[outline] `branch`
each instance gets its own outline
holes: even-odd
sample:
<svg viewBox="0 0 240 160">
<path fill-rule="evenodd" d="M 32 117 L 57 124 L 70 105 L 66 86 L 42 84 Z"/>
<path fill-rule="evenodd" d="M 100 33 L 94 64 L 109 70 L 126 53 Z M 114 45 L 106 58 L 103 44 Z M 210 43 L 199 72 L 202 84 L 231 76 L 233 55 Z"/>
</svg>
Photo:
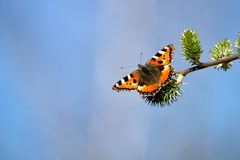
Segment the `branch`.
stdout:
<svg viewBox="0 0 240 160">
<path fill-rule="evenodd" d="M 240 55 L 234 55 L 232 56 L 226 57 L 221 59 L 207 62 L 203 62 L 199 65 L 194 66 L 181 71 L 176 72 L 176 74 L 181 74 L 179 75 L 185 76 L 189 73 L 199 70 L 210 67 L 215 66 L 222 63 L 228 63 L 232 61 L 236 60 L 240 58 Z"/>
<path fill-rule="evenodd" d="M 153 96 L 144 97 L 145 101 L 150 104 L 154 106 L 161 106 L 168 105 L 176 101 L 183 92 L 181 88 L 181 83 L 184 77 L 189 73 L 213 66 L 217 69 L 221 69 L 225 71 L 229 70 L 232 66 L 232 62 L 240 58 L 240 31 L 238 34 L 235 44 L 236 50 L 239 54 L 233 55 L 234 49 L 232 46 L 232 42 L 228 39 L 224 39 L 217 42 L 214 46 L 209 52 L 210 61 L 206 62 L 201 62 L 200 59 L 203 52 L 201 48 L 200 41 L 197 33 L 191 29 L 187 29 L 182 32 L 180 36 L 180 42 L 182 50 L 182 55 L 184 59 L 193 65 L 189 68 L 175 72 L 169 81 L 169 82 L 162 86 L 160 90 Z"/>
</svg>

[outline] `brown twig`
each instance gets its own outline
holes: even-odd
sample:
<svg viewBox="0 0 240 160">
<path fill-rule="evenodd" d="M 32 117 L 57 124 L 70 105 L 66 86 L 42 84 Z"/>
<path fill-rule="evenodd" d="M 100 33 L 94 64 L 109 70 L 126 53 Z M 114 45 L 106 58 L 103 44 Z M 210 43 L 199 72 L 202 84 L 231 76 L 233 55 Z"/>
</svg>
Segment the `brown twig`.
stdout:
<svg viewBox="0 0 240 160">
<path fill-rule="evenodd" d="M 228 63 L 235 60 L 239 59 L 240 57 L 239 55 L 235 55 L 227 57 L 221 59 L 207 62 L 201 62 L 201 64 L 199 67 L 198 65 L 185 69 L 181 71 L 176 72 L 176 74 L 180 75 L 185 76 L 189 73 L 199 70 L 209 67 L 215 66 L 222 63 Z"/>
</svg>

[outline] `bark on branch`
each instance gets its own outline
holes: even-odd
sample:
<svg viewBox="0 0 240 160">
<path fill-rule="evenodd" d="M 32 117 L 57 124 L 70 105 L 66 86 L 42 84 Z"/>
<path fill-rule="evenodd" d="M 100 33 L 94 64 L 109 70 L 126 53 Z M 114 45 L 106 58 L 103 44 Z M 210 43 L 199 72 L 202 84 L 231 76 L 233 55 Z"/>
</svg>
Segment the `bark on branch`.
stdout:
<svg viewBox="0 0 240 160">
<path fill-rule="evenodd" d="M 176 74 L 180 75 L 185 76 L 189 73 L 199 70 L 209 67 L 215 66 L 222 63 L 226 63 L 239 59 L 240 57 L 239 55 L 234 55 L 232 56 L 223 58 L 218 60 L 206 62 L 203 62 L 199 65 L 194 66 L 183 70 L 181 71 L 176 72 Z"/>
</svg>

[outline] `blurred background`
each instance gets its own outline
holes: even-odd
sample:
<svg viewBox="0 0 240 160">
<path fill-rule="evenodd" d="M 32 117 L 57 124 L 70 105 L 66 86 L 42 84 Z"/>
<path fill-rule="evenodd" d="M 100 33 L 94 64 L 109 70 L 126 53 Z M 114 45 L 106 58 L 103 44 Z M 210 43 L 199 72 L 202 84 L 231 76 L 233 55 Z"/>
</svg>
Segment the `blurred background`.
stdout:
<svg viewBox="0 0 240 160">
<path fill-rule="evenodd" d="M 192 1 L 188 0 L 130 0 L 47 0 L 39 1 L 21 0 L 0 0 L 0 142 L 0 160 L 146 160 L 203 160 L 233 160 L 240 159 L 240 127 L 239 80 L 240 64 L 236 61 L 228 72 L 214 70 L 211 68 L 190 74 L 184 79 L 184 93 L 175 104 L 162 108 L 149 106 L 135 92 L 127 93 L 118 93 L 111 90 L 113 84 L 136 68 L 140 58 L 140 52 L 143 52 L 142 63 L 167 44 L 173 43 L 176 49 L 173 64 L 176 70 L 181 70 L 191 66 L 181 58 L 179 39 L 180 34 L 183 29 L 191 28 L 199 34 L 204 54 L 201 60 L 208 61 L 208 52 L 219 39 L 228 38 L 234 42 L 240 29 L 239 12 L 240 3 L 236 0 L 223 1 L 213 0 Z M 121 70 L 121 66 L 135 65 L 135 67 Z"/>
</svg>

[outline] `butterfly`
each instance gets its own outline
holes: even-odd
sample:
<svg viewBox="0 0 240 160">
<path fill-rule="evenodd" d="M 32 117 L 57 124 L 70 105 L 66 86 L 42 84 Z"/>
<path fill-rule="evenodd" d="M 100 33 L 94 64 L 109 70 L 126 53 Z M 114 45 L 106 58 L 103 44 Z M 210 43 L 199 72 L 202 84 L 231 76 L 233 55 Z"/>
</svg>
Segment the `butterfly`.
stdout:
<svg viewBox="0 0 240 160">
<path fill-rule="evenodd" d="M 138 69 L 134 71 L 128 75 L 124 77 L 116 83 L 113 85 L 112 89 L 118 91 L 116 92 L 123 91 L 128 91 L 137 90 L 137 91 L 140 95 L 144 97 L 153 96 L 160 90 L 162 86 L 166 85 L 169 81 L 174 73 L 173 68 L 170 64 L 172 60 L 173 54 L 174 49 L 173 44 L 170 44 L 160 50 L 153 56 L 147 61 L 145 65 L 138 64 Z"/>
</svg>

